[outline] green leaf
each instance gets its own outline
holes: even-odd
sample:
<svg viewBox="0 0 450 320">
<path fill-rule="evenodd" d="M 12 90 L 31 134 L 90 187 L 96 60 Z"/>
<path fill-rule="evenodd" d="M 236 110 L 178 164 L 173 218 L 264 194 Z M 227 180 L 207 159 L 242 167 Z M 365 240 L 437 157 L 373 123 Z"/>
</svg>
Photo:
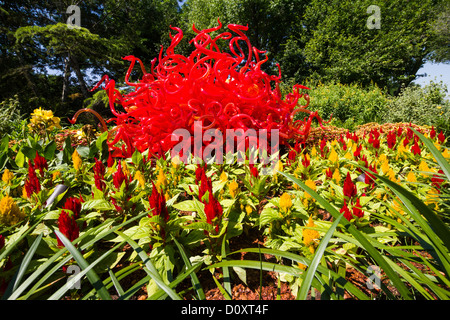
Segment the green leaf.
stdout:
<svg viewBox="0 0 450 320">
<path fill-rule="evenodd" d="M 25 155 L 22 153 L 23 152 L 19 150 L 16 155 L 15 160 L 16 165 L 21 168 L 24 167 L 25 161 Z"/>
<path fill-rule="evenodd" d="M 301 287 L 297 297 L 297 299 L 302 300 L 306 300 L 307 296 L 309 290 L 316 271 L 319 264 L 322 258 L 326 248 L 334 232 L 344 214 L 341 214 L 334 222 L 320 242 L 320 244 L 315 253 L 313 260 L 309 266 L 304 276 L 303 274 Z"/>
<path fill-rule="evenodd" d="M 115 207 L 108 201 L 104 199 L 94 199 L 92 200 L 87 200 L 86 202 L 82 203 L 82 210 L 89 211 L 93 210 L 106 211 L 111 210 L 115 210 Z"/>
<path fill-rule="evenodd" d="M 45 158 L 46 159 L 50 161 L 51 160 L 54 158 L 56 149 L 57 149 L 57 145 L 55 141 L 51 141 L 45 148 L 43 154 Z"/>
<path fill-rule="evenodd" d="M 55 230 L 55 232 L 63 244 L 68 250 L 72 255 L 77 262 L 80 267 L 84 270 L 89 268 L 86 273 L 87 277 L 96 290 L 102 300 L 112 300 L 112 299 L 99 277 L 92 268 L 94 266 L 89 266 L 89 264 L 83 257 L 83 256 L 76 248 L 59 230 Z"/>
</svg>

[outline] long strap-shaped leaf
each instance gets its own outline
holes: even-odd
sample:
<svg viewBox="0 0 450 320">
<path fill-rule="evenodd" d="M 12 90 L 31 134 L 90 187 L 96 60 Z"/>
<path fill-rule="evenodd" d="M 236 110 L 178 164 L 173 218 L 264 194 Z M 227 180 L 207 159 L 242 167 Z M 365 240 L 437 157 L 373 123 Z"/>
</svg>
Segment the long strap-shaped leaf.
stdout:
<svg viewBox="0 0 450 320">
<path fill-rule="evenodd" d="M 182 298 L 173 290 L 166 284 L 160 275 L 148 256 L 140 246 L 128 236 L 123 233 L 117 230 L 116 233 L 129 243 L 134 250 L 135 250 L 146 266 L 145 270 L 149 276 L 153 279 L 158 286 L 162 289 L 174 300 L 182 300 Z"/>
<path fill-rule="evenodd" d="M 63 244 L 68 250 L 72 255 L 77 262 L 81 269 L 86 269 L 89 267 L 89 263 L 83 258 L 83 256 L 76 248 L 59 230 L 55 230 L 55 232 Z M 113 300 L 99 277 L 92 268 L 86 274 L 88 279 L 96 290 L 99 296 L 103 300 Z"/>
<path fill-rule="evenodd" d="M 313 259 L 307 270 L 303 275 L 303 279 L 300 290 L 297 297 L 298 300 L 306 300 L 308 292 L 310 288 L 311 284 L 316 272 L 318 266 L 322 258 L 326 248 L 333 234 L 343 215 L 342 213 L 334 222 L 329 229 L 321 241 L 319 246 L 316 251 Z"/>
<path fill-rule="evenodd" d="M 16 290 L 24 275 L 27 269 L 29 264 L 33 258 L 34 254 L 38 247 L 42 238 L 43 234 L 41 232 L 38 237 L 35 240 L 25 256 L 14 278 L 10 283 L 2 299 L 6 299 L 9 298 L 12 293 Z"/>
<path fill-rule="evenodd" d="M 412 300 L 411 294 L 400 278 L 390 266 L 380 253 L 373 246 L 368 239 L 351 224 L 345 217 L 342 221 L 343 226 L 357 239 L 378 265 L 386 274 L 399 292 L 405 299 Z M 282 172 L 278 172 L 301 187 L 317 201 L 326 210 L 336 219 L 341 215 L 338 211 L 317 193 L 301 181 L 289 174 Z"/>
<path fill-rule="evenodd" d="M 415 133 L 427 147 L 433 155 L 436 160 L 446 176 L 449 181 L 450 179 L 450 166 L 449 162 L 445 159 L 441 153 L 435 146 L 432 141 L 424 136 L 415 129 L 411 128 Z"/>
</svg>

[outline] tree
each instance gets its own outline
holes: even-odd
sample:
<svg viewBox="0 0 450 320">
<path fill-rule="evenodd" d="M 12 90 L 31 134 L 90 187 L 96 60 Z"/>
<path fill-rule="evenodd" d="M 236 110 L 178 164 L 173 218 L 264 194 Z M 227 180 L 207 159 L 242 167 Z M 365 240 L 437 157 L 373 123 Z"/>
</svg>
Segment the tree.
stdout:
<svg viewBox="0 0 450 320">
<path fill-rule="evenodd" d="M 378 1 L 377 5 L 380 10 L 380 28 L 369 28 L 367 24 L 371 18 L 367 11 L 373 1 L 364 1 L 338 0 L 328 1 L 312 0 L 305 13 L 305 22 L 307 31 L 310 36 L 304 51 L 307 61 L 311 63 L 315 76 L 324 80 L 337 80 L 343 83 L 357 82 L 366 85 L 371 82 L 395 92 L 415 79 L 417 71 L 421 68 L 433 48 L 434 40 L 431 25 L 436 16 L 436 1 L 429 0 L 393 1 Z"/>
</svg>

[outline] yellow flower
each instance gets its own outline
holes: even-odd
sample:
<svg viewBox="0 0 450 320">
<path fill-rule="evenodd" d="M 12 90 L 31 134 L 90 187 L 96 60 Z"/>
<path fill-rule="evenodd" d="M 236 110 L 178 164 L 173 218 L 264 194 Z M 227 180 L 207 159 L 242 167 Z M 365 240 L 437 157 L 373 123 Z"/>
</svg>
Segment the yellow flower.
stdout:
<svg viewBox="0 0 450 320">
<path fill-rule="evenodd" d="M 450 152 L 448 148 L 446 148 L 442 154 L 444 158 L 450 159 Z"/>
<path fill-rule="evenodd" d="M 389 169 L 388 173 L 387 171 L 387 175 L 391 181 L 396 182 L 398 182 L 398 179 L 397 181 L 395 173 L 392 169 Z"/>
<path fill-rule="evenodd" d="M 425 177 L 428 175 L 423 172 L 430 172 L 430 169 L 425 161 L 422 160 L 419 165 L 419 171 L 422 171 L 421 175 L 424 177 Z"/>
<path fill-rule="evenodd" d="M 331 150 L 328 160 L 329 160 L 334 163 L 335 162 L 337 162 L 339 158 L 338 155 L 334 149 L 335 148 L 331 148 Z"/>
<path fill-rule="evenodd" d="M 387 162 L 388 160 L 386 155 L 385 154 L 381 154 L 379 157 L 379 162 L 382 163 Z"/>
<path fill-rule="evenodd" d="M 386 161 L 388 160 L 384 161 L 381 167 L 381 169 L 383 173 L 383 174 L 387 174 L 388 173 L 390 169 L 388 161 Z"/>
<path fill-rule="evenodd" d="M 139 170 L 135 172 L 135 174 L 134 179 L 138 181 L 140 186 L 142 187 L 140 188 L 144 188 L 145 186 L 145 179 L 142 173 Z"/>
<path fill-rule="evenodd" d="M 279 171 L 283 171 L 283 165 L 280 159 L 275 166 L 274 171 L 274 175 Z"/>
<path fill-rule="evenodd" d="M 82 160 L 77 150 L 75 150 L 72 155 L 72 157 L 73 165 L 76 171 L 77 171 L 81 168 L 82 164 Z"/>
<path fill-rule="evenodd" d="M 228 180 L 228 176 L 226 172 L 224 171 L 223 171 L 220 176 L 220 181 L 222 182 L 226 182 Z"/>
<path fill-rule="evenodd" d="M 159 168 L 159 170 L 156 183 L 155 185 L 159 192 L 161 192 L 161 186 L 164 187 L 168 186 L 167 185 L 167 181 L 166 177 L 162 168 Z"/>
<path fill-rule="evenodd" d="M 9 196 L 4 196 L 0 201 L 0 223 L 2 223 L 6 225 L 13 225 L 19 223 L 25 216 L 24 212 L 18 207 L 14 200 L 14 199 Z"/>
<path fill-rule="evenodd" d="M 407 176 L 406 179 L 406 181 L 411 182 L 417 182 L 416 178 L 413 172 L 411 171 L 410 171 Z"/>
<path fill-rule="evenodd" d="M 61 172 L 59 171 L 55 171 L 52 175 L 52 181 L 54 181 L 61 177 Z"/>
<path fill-rule="evenodd" d="M 335 169 L 333 173 L 332 178 L 337 184 L 339 183 L 341 178 L 340 173 L 338 169 Z"/>
<path fill-rule="evenodd" d="M 237 182 L 236 181 L 232 181 L 229 185 L 229 189 L 230 195 L 234 198 L 235 198 L 238 192 L 238 187 L 239 187 Z"/>
<path fill-rule="evenodd" d="M 245 208 L 247 214 L 253 213 L 252 212 L 253 210 L 251 206 L 250 205 L 246 205 Z"/>
<path fill-rule="evenodd" d="M 305 228 L 302 232 L 303 236 L 303 242 L 305 246 L 309 247 L 311 253 L 314 253 L 317 244 L 316 240 L 318 240 L 320 236 L 319 232 L 315 230 Z M 307 227 L 315 227 L 314 221 L 313 221 L 311 215 L 308 220 Z"/>
<path fill-rule="evenodd" d="M 306 186 L 307 186 L 315 191 L 316 191 L 316 186 L 315 182 L 309 179 L 305 182 Z M 312 196 L 308 194 L 310 193 L 305 192 L 305 198 L 307 198 L 307 199 L 311 197 Z"/>
<path fill-rule="evenodd" d="M 317 155 L 317 151 L 314 145 L 310 152 L 311 154 L 311 156 L 315 157 Z"/>
<path fill-rule="evenodd" d="M 283 193 L 283 194 L 280 198 L 279 202 L 281 210 L 285 212 L 289 212 L 287 211 L 292 207 L 292 203 L 291 196 L 287 193 Z"/>
<path fill-rule="evenodd" d="M 130 174 L 127 164 L 125 160 L 123 160 L 122 163 L 122 168 L 123 172 L 126 176 L 130 176 Z"/>
<path fill-rule="evenodd" d="M 6 169 L 5 170 L 2 176 L 2 181 L 7 184 L 10 184 L 12 179 L 14 178 L 14 175 L 10 170 Z"/>
<path fill-rule="evenodd" d="M 347 159 L 350 160 L 352 160 L 352 154 L 350 152 L 346 152 L 347 153 L 343 156 Z"/>
</svg>

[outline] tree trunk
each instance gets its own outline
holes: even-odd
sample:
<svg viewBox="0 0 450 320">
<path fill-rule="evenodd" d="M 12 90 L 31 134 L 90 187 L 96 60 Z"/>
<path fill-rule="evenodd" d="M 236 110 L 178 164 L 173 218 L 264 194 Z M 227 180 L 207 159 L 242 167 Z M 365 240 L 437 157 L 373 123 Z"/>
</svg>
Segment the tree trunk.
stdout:
<svg viewBox="0 0 450 320">
<path fill-rule="evenodd" d="M 89 97 L 89 94 L 86 83 L 85 82 L 82 74 L 77 60 L 74 56 L 70 56 L 71 66 L 75 72 L 76 75 L 80 86 L 83 97 L 86 99 Z"/>
<path fill-rule="evenodd" d="M 66 99 L 68 87 L 68 83 L 70 72 L 70 56 L 68 53 L 67 57 L 64 58 L 64 66 L 63 83 L 62 94 L 61 98 L 61 102 L 64 103 Z"/>
</svg>

